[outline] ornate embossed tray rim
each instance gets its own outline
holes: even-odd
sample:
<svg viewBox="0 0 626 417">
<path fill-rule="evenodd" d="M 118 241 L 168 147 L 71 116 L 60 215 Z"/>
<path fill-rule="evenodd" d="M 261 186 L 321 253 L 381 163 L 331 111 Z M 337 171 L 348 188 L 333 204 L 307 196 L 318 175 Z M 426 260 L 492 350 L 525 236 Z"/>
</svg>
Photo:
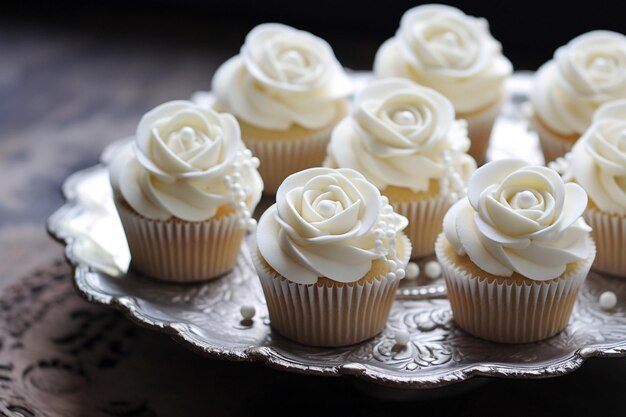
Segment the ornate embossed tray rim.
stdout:
<svg viewBox="0 0 626 417">
<path fill-rule="evenodd" d="M 83 237 L 67 229 L 64 222 L 90 210 L 78 197 L 78 187 L 81 182 L 104 171 L 104 162 L 94 167 L 74 173 L 65 182 L 62 190 L 67 202 L 51 216 L 48 222 L 48 230 L 51 235 L 66 245 L 65 252 L 66 258 L 75 268 L 74 284 L 77 290 L 87 301 L 115 308 L 139 325 L 167 333 L 180 343 L 203 355 L 213 358 L 237 361 L 258 361 L 278 369 L 306 374 L 331 376 L 350 375 L 372 382 L 394 388 L 422 389 L 442 387 L 478 376 L 517 378 L 538 378 L 559 376 L 577 370 L 589 357 L 626 357 L 626 337 L 607 343 L 593 343 L 583 346 L 557 359 L 536 360 L 525 363 L 508 363 L 504 361 L 491 361 L 486 357 L 481 361 L 468 363 L 451 371 L 446 369 L 426 372 L 408 372 L 386 369 L 363 362 L 336 360 L 325 363 L 296 355 L 286 355 L 276 348 L 276 343 L 269 345 L 230 346 L 210 343 L 190 325 L 177 320 L 168 320 L 150 315 L 142 305 L 144 300 L 140 297 L 129 295 L 114 296 L 100 292 L 90 284 L 90 279 L 99 274 L 94 266 L 84 262 L 76 252 L 76 248 Z M 393 340 L 393 331 L 386 330 L 382 338 Z M 297 346 L 278 338 L 278 342 L 281 346 Z M 337 350 L 343 352 L 359 348 L 361 344 Z M 441 296 L 441 290 L 431 290 L 430 294 Z M 315 355 L 315 348 L 308 351 Z M 103 160 L 108 159 L 105 151 Z M 513 90 L 512 101 L 516 98 Z M 466 334 L 465 339 L 473 339 Z M 411 294 L 410 290 L 403 295 Z M 396 301 L 403 303 L 412 301 Z M 626 317 L 621 311 L 620 316 Z"/>
</svg>

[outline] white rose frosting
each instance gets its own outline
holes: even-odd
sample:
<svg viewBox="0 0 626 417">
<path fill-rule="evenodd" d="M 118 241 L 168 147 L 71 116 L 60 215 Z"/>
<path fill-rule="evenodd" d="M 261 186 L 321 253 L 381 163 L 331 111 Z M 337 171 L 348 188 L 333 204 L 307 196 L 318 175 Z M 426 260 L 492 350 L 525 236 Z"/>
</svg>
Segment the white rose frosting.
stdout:
<svg viewBox="0 0 626 417">
<path fill-rule="evenodd" d="M 406 187 L 416 192 L 428 190 L 430 179 L 448 179 L 448 170 L 452 170 L 461 181 L 458 187 L 463 188 L 464 183 L 476 167 L 475 161 L 466 153 L 470 146 L 465 122 L 455 121 L 454 107 L 445 97 L 430 88 L 422 87 L 409 80 L 397 78 L 389 78 L 373 82 L 357 93 L 354 102 L 352 115 L 342 120 L 333 132 L 328 149 L 329 158 L 341 168 L 352 168 L 364 174 L 366 178 L 382 190 L 389 186 Z"/>
<path fill-rule="evenodd" d="M 565 183 L 555 171 L 546 167 L 532 166 L 522 160 L 510 159 L 491 162 L 478 169 L 470 179 L 467 198 L 461 200 L 451 207 L 444 219 L 444 234 L 458 254 L 467 254 L 473 263 L 488 273 L 499 276 L 510 276 L 515 272 L 533 280 L 542 281 L 558 277 L 565 271 L 567 264 L 585 259 L 589 256 L 589 228 L 581 217 L 587 205 L 587 195 L 581 187 L 573 183 Z"/>
<path fill-rule="evenodd" d="M 276 204 L 270 207 L 261 217 L 257 230 L 257 243 L 259 252 L 268 264 L 281 275 L 290 281 L 301 284 L 315 284 L 319 277 L 326 277 L 338 282 L 348 283 L 358 281 L 370 270 L 373 260 L 384 258 L 394 262 L 398 261 L 395 251 L 396 236 L 408 223 L 406 218 L 394 213 L 386 198 L 382 197 L 378 189 L 357 172 L 350 169 L 311 168 L 288 176 L 277 191 Z"/>
<path fill-rule="evenodd" d="M 572 150 L 568 171 L 564 178 L 572 178 L 586 190 L 590 198 L 599 209 L 609 213 L 617 214 L 622 216 L 626 216 L 626 100 L 619 100 L 605 103 L 594 113 L 593 122 L 589 128 L 577 142 Z"/>
<path fill-rule="evenodd" d="M 565 45 L 557 49 L 553 59 L 544 64 L 538 71 L 535 77 L 535 85 L 531 94 L 531 101 L 535 112 L 542 122 L 555 131 L 564 135 L 582 134 L 590 124 L 595 110 L 603 103 L 612 100 L 626 97 L 626 36 L 619 33 L 608 31 L 592 31 L 575 38 Z"/>
<path fill-rule="evenodd" d="M 329 159 L 341 168 L 351 168 L 360 172 L 382 191 L 388 186 L 405 187 L 417 192 L 428 190 L 430 180 L 447 178 L 450 169 L 460 177 L 460 188 L 476 167 L 474 159 L 466 153 L 470 146 L 465 122 L 454 121 L 454 109 L 448 99 L 430 88 L 422 87 L 409 80 L 398 78 L 389 78 L 375 81 L 357 93 L 354 101 L 352 114 L 341 121 L 333 131 L 328 149 Z"/>
<path fill-rule="evenodd" d="M 379 77 L 388 77 L 397 76 L 412 79 L 418 83 L 435 89 L 451 100 L 458 113 L 469 113 L 480 110 L 500 100 L 503 81 L 512 71 L 511 62 L 501 54 L 501 45 L 490 35 L 487 20 L 466 15 L 460 10 L 446 5 L 424 5 L 415 7 L 405 12 L 401 19 L 400 26 L 395 36 L 384 43 L 377 52 L 374 65 L 374 72 Z"/>
<path fill-rule="evenodd" d="M 234 117 L 228 114 L 221 114 L 199 107 L 189 101 L 172 101 L 161 105 L 144 115 L 137 128 L 135 142 L 123 148 L 114 159 L 109 167 L 111 183 L 115 193 L 122 196 L 133 209 L 146 218 L 164 220 L 174 217 L 188 221 L 203 221 L 213 217 L 220 206 L 231 204 L 242 216 L 242 220 L 250 222 L 250 213 L 260 199 L 263 187 L 262 180 L 256 169 L 258 162 L 243 145 L 238 125 Z"/>
<path fill-rule="evenodd" d="M 328 125 L 339 117 L 341 109 L 340 102 L 346 99 L 352 89 L 351 83 L 327 42 L 309 33 L 280 24 L 263 24 L 254 28 L 247 36 L 240 54 L 225 62 L 218 70 L 213 78 L 212 87 L 220 107 L 253 126 L 273 130 L 286 130 L 295 124 L 310 129 L 318 129 Z"/>
</svg>

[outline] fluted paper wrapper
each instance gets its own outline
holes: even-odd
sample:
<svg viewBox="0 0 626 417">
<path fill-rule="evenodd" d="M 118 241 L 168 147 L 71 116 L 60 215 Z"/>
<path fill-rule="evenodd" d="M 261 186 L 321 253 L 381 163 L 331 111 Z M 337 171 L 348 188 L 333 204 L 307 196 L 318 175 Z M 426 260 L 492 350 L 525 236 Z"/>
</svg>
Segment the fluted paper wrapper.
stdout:
<svg viewBox="0 0 626 417">
<path fill-rule="evenodd" d="M 536 120 L 532 119 L 531 124 L 532 129 L 537 133 L 546 164 L 557 159 L 559 157 L 563 156 L 570 151 L 575 143 L 564 139 L 547 130 L 541 123 Z"/>
<path fill-rule="evenodd" d="M 626 219 L 622 216 L 606 213 L 592 207 L 588 207 L 584 215 L 585 220 L 592 228 L 592 235 L 596 243 L 597 249 L 597 255 L 592 267 L 599 271 L 622 277 L 626 277 Z"/>
<path fill-rule="evenodd" d="M 400 279 L 388 279 L 385 275 L 363 283 L 321 285 L 315 284 L 304 285 L 292 282 L 279 275 L 259 259 L 260 255 L 255 246 L 252 250 L 252 256 L 264 293 L 269 313 L 272 328 L 286 338 L 311 346 L 337 347 L 354 344 L 371 338 L 380 333 L 385 326 L 397 289 Z M 403 235 L 406 250 L 403 261 L 405 267 L 410 255 L 410 241 Z"/>
<path fill-rule="evenodd" d="M 436 250 L 438 259 L 442 266 L 450 303 L 455 321 L 463 329 L 473 335 L 490 341 L 506 343 L 524 343 L 542 340 L 557 334 L 566 327 L 579 291 L 589 271 L 595 255 L 595 247 L 590 237 L 592 248 L 589 257 L 575 269 L 563 276 L 549 281 L 535 281 L 531 284 L 516 282 L 512 280 L 490 280 L 486 278 L 474 276 L 453 262 L 446 254 L 445 245 L 449 244 L 442 233 L 437 241 Z"/>
<path fill-rule="evenodd" d="M 486 157 L 492 131 L 495 121 L 501 109 L 502 101 L 495 104 L 478 113 L 466 115 L 458 114 L 457 118 L 466 120 L 468 124 L 468 135 L 471 141 L 471 146 L 468 152 L 476 161 L 480 165 L 486 162 Z"/>
<path fill-rule="evenodd" d="M 124 203 L 116 202 L 117 207 L 127 239 L 131 255 L 131 265 L 144 274 L 159 280 L 176 283 L 188 283 L 213 279 L 229 271 L 236 263 L 246 231 L 237 225 L 238 219 L 235 214 L 202 222 L 189 222 L 178 220 L 161 221 L 148 219 L 138 214 Z"/>
<path fill-rule="evenodd" d="M 284 179 L 294 173 L 308 168 L 321 166 L 326 154 L 326 150 L 332 129 L 328 128 L 308 137 L 291 140 L 285 139 L 263 139 L 243 138 L 247 147 L 260 161 L 259 171 L 264 183 L 264 194 L 274 194 Z"/>
<path fill-rule="evenodd" d="M 395 212 L 404 216 L 410 221 L 404 232 L 410 240 L 412 245 L 412 249 L 411 258 L 422 257 L 433 254 L 435 250 L 435 243 L 439 234 L 442 229 L 443 220 L 450 205 L 446 196 L 441 195 L 433 198 L 416 201 L 389 201 Z"/>
</svg>

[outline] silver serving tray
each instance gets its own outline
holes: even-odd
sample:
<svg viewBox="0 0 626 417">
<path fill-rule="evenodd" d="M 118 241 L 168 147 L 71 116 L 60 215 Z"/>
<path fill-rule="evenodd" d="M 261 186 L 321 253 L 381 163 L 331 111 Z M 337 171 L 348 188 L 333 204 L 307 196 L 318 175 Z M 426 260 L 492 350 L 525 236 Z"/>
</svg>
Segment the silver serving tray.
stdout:
<svg viewBox="0 0 626 417">
<path fill-rule="evenodd" d="M 159 283 L 128 269 L 130 257 L 122 228 L 114 207 L 105 164 L 118 145 L 119 141 L 104 151 L 101 164 L 70 176 L 62 186 L 67 203 L 50 217 L 48 227 L 51 234 L 66 244 L 66 257 L 75 267 L 75 287 L 88 301 L 117 308 L 138 324 L 168 333 L 185 346 L 210 357 L 238 361 L 259 361 L 279 369 L 313 375 L 350 375 L 393 388 L 423 389 L 441 387 L 477 376 L 528 378 L 558 376 L 575 370 L 589 357 L 626 356 L 626 279 L 590 274 L 580 295 L 568 326 L 562 333 L 541 343 L 506 345 L 487 342 L 468 335 L 455 325 L 442 281 L 431 281 L 424 277 L 413 280 L 403 280 L 386 327 L 379 336 L 357 345 L 335 349 L 307 347 L 287 340 L 271 330 L 264 298 L 248 252 L 248 242 L 244 243 L 237 265 L 232 272 L 213 282 L 191 285 L 175 285 Z M 517 73 L 508 84 L 509 98 L 496 124 L 489 156 L 493 159 L 515 155 L 539 164 L 543 162 L 535 135 L 527 131 L 523 114 L 531 75 Z M 614 310 L 606 311 L 600 308 L 598 298 L 603 291 L 614 291 L 620 302 Z M 257 312 L 251 324 L 241 322 L 241 305 L 253 305 Z M 395 345 L 395 333 L 406 330 L 410 335 L 410 343 L 402 348 Z"/>
</svg>

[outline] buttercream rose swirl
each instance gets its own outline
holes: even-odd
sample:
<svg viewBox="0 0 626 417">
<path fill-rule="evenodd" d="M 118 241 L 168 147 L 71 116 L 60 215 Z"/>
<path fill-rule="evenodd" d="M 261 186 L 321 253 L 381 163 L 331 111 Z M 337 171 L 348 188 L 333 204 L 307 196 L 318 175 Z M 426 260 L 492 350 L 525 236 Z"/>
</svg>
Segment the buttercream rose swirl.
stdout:
<svg viewBox="0 0 626 417">
<path fill-rule="evenodd" d="M 594 115 L 592 124 L 572 149 L 570 170 L 564 177 L 573 179 L 586 189 L 591 199 L 601 210 L 611 213 L 622 215 L 626 214 L 626 100 L 620 100 L 607 103 L 598 109 Z"/>
<path fill-rule="evenodd" d="M 581 134 L 589 127 L 595 110 L 605 102 L 626 97 L 626 38 L 623 34 L 607 31 L 592 31 L 579 36 L 557 50 L 553 60 L 549 61 L 538 70 L 536 77 L 536 85 L 532 92 L 531 99 L 534 109 L 543 122 L 553 130 L 562 134 Z"/>
<path fill-rule="evenodd" d="M 490 34 L 486 20 L 469 16 L 454 7 L 442 5 L 422 5 L 410 9 L 403 15 L 396 35 L 384 43 L 376 54 L 374 70 L 378 77 L 398 76 L 408 78 L 441 92 L 452 101 L 457 112 L 468 113 L 479 110 L 497 101 L 502 94 L 501 82 L 512 72 L 512 65 L 501 53 L 501 46 Z"/>
<path fill-rule="evenodd" d="M 253 29 L 247 37 L 241 52 L 246 67 L 252 76 L 260 83 L 280 90 L 305 92 L 322 87 L 332 75 L 333 68 L 327 64 L 333 54 L 332 50 L 325 42 L 308 33 L 301 31 L 296 31 L 285 26 L 273 24 L 275 25 L 263 25 Z M 290 33 L 287 37 L 285 32 Z"/>
<path fill-rule="evenodd" d="M 247 36 L 240 54 L 230 59 L 219 68 L 213 79 L 212 88 L 216 95 L 219 105 L 243 120 L 257 127 L 276 130 L 288 130 L 294 123 L 310 129 L 319 129 L 329 124 L 339 116 L 338 102 L 346 98 L 351 90 L 351 83 L 336 59 L 330 46 L 323 40 L 308 33 L 280 24 L 263 24 L 254 28 Z"/>
<path fill-rule="evenodd" d="M 114 187 L 137 212 L 146 217 L 164 220 L 173 216 L 188 221 L 201 221 L 211 218 L 220 206 L 246 200 L 243 206 L 254 207 L 260 198 L 262 183 L 250 153 L 246 151 L 240 136 L 239 127 L 233 116 L 202 108 L 188 101 L 173 101 L 161 105 L 149 112 L 141 119 L 136 132 L 134 153 L 130 148 L 121 152 L 111 166 L 111 180 Z M 237 170 L 238 189 L 230 190 L 223 178 Z M 247 207 L 236 208 L 249 214 Z"/>
<path fill-rule="evenodd" d="M 393 230 L 392 235 L 404 228 L 408 222 L 404 217 L 391 213 L 381 214 L 381 197 L 379 191 L 360 174 L 350 169 L 313 168 L 292 175 L 286 179 L 278 190 L 275 204 L 262 215 L 257 232 L 258 247 L 261 254 L 274 269 L 291 281 L 306 284 L 316 283 L 319 277 L 327 277 L 339 282 L 355 282 L 370 270 L 372 261 L 385 256 L 376 243 L 375 228 L 381 221 Z"/>
<path fill-rule="evenodd" d="M 182 178 L 199 180 L 220 174 L 234 158 L 235 154 L 242 146 L 239 130 L 236 120 L 230 115 L 217 113 L 200 107 L 186 101 L 173 101 L 161 105 L 145 115 L 139 123 L 136 134 L 137 154 L 140 163 L 149 171 L 168 183 Z"/>
<path fill-rule="evenodd" d="M 546 280 L 562 275 L 568 263 L 586 259 L 588 241 L 584 237 L 591 231 L 581 218 L 587 203 L 586 192 L 574 182 L 565 184 L 556 172 L 548 168 L 530 165 L 522 160 L 499 160 L 478 169 L 470 179 L 467 198 L 459 201 L 451 208 L 444 220 L 444 231 L 447 239 L 459 253 L 466 253 L 475 264 L 488 273 L 501 276 L 511 276 L 515 271 L 530 279 Z"/>
<path fill-rule="evenodd" d="M 464 123 L 455 121 L 453 106 L 445 97 L 433 90 L 416 84 L 406 79 L 390 78 L 374 82 L 359 92 L 355 97 L 353 114 L 341 122 L 333 133 L 328 153 L 342 167 L 352 168 L 364 173 L 366 177 L 381 189 L 391 186 L 405 187 L 415 191 L 428 191 L 431 179 L 441 179 L 448 165 L 464 179 L 476 168 L 472 158 L 465 154 L 470 145 Z M 447 154 L 450 158 L 445 162 L 442 154 Z"/>
<path fill-rule="evenodd" d="M 457 9 L 443 6 L 432 6 L 414 9 L 403 16 L 398 33 L 401 49 L 406 60 L 419 69 L 426 67 L 435 68 L 442 72 L 462 77 L 472 75 L 484 66 L 494 45 L 486 42 L 487 26 L 486 20 L 477 18 L 470 18 Z"/>
</svg>

